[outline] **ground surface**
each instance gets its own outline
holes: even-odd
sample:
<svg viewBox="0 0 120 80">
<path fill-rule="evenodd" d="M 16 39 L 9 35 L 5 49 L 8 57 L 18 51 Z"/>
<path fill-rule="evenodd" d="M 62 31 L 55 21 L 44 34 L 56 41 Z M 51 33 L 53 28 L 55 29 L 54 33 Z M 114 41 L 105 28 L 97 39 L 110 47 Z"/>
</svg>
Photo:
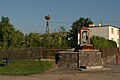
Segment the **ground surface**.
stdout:
<svg viewBox="0 0 120 80">
<path fill-rule="evenodd" d="M 41 74 L 37 74 L 26 76 L 6 76 L 0 75 L 0 80 L 120 80 L 120 55 L 119 58 L 119 63 L 117 66 L 115 63 L 115 59 L 111 61 L 111 62 L 104 66 L 107 67 L 111 68 L 111 70 L 107 70 L 91 71 L 82 71 L 70 69 L 61 69 L 55 68 L 49 71 L 45 72 Z"/>
</svg>

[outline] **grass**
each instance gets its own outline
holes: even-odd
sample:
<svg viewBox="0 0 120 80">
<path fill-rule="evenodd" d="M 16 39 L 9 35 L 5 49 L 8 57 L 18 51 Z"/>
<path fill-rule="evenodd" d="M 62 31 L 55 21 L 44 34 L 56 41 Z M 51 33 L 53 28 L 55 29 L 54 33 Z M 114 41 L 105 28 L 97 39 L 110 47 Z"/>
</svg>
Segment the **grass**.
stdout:
<svg viewBox="0 0 120 80">
<path fill-rule="evenodd" d="M 21 60 L 23 61 L 13 61 L 9 64 L 5 66 L 0 66 L 0 74 L 3 75 L 28 75 L 33 74 L 40 73 L 49 69 L 52 67 L 52 62 L 46 61 L 31 61 L 23 60 L 25 61 Z"/>
</svg>

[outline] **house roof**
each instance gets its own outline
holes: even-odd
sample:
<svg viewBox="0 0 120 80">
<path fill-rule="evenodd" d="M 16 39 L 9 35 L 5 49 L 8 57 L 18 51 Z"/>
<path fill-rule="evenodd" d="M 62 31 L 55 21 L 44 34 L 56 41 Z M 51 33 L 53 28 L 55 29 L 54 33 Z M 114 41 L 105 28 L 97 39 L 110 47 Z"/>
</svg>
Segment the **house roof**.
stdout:
<svg viewBox="0 0 120 80">
<path fill-rule="evenodd" d="M 86 27 L 84 26 L 80 29 L 83 30 L 90 30 Z"/>
<path fill-rule="evenodd" d="M 118 29 L 120 28 L 115 26 L 109 25 L 104 25 L 100 26 L 93 26 L 88 28 L 95 28 L 102 27 L 106 27 L 110 26 L 115 28 L 119 28 Z"/>
<path fill-rule="evenodd" d="M 90 28 L 88 27 L 82 26 L 84 27 L 80 27 L 78 30 L 78 31 L 83 30 L 91 30 L 87 28 Z"/>
</svg>

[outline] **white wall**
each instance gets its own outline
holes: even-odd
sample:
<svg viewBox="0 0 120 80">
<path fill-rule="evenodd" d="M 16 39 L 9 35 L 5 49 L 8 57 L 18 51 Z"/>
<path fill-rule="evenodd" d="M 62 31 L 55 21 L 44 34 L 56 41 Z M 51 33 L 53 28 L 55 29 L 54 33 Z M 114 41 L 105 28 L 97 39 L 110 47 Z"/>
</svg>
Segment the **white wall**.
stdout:
<svg viewBox="0 0 120 80">
<path fill-rule="evenodd" d="M 115 41 L 116 42 L 118 47 L 119 47 L 119 44 L 117 40 L 119 39 L 119 36 L 117 32 L 119 29 L 120 28 L 114 28 L 116 27 L 109 26 L 109 40 L 112 40 L 113 37 L 113 41 Z M 114 33 L 111 32 L 111 28 L 113 28 Z"/>
<path fill-rule="evenodd" d="M 94 35 L 96 36 L 105 37 L 107 39 L 109 39 L 109 27 L 92 27 L 94 28 L 89 28 L 90 30 L 90 37 Z"/>
<path fill-rule="evenodd" d="M 117 30 L 119 30 L 119 28 L 117 28 L 110 26 L 101 26 L 103 27 L 99 26 L 101 27 L 93 27 L 89 28 L 90 30 L 90 37 L 94 35 L 97 36 L 103 37 L 107 39 L 112 40 L 112 39 L 117 43 L 117 47 L 119 47 L 118 38 L 119 40 L 119 35 L 117 34 Z M 115 33 L 111 33 L 111 28 L 113 28 L 114 32 Z"/>
</svg>

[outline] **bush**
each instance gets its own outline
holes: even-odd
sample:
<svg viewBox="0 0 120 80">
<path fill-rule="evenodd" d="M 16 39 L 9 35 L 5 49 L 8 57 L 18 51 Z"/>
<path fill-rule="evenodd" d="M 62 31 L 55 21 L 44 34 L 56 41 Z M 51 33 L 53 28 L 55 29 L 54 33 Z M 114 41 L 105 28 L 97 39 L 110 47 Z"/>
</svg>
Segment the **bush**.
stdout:
<svg viewBox="0 0 120 80">
<path fill-rule="evenodd" d="M 117 43 L 114 41 L 105 39 L 104 37 L 94 36 L 92 36 L 90 42 L 91 40 L 91 44 L 95 47 L 93 48 L 117 48 Z"/>
</svg>

